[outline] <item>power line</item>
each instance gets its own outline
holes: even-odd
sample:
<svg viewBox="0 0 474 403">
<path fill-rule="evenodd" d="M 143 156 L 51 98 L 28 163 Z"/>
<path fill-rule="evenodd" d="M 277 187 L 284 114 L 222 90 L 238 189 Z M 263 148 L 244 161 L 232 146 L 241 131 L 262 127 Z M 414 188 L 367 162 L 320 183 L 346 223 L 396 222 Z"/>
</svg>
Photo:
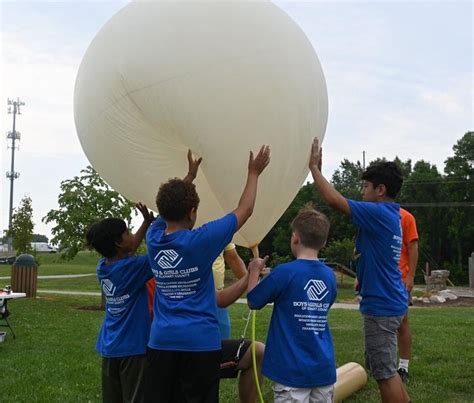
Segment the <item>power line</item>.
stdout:
<svg viewBox="0 0 474 403">
<path fill-rule="evenodd" d="M 444 207 L 442 208 L 451 207 L 474 207 L 474 201 L 470 202 L 446 202 L 424 203 L 423 202 L 417 203 L 418 202 L 410 203 L 400 203 L 401 206 L 406 207 Z"/>
<path fill-rule="evenodd" d="M 443 184 L 458 183 L 473 184 L 474 180 L 470 179 L 462 180 L 444 180 L 441 178 L 438 180 L 425 180 L 427 181 L 421 180 L 412 180 L 408 179 L 403 182 L 403 185 L 408 184 Z"/>
</svg>

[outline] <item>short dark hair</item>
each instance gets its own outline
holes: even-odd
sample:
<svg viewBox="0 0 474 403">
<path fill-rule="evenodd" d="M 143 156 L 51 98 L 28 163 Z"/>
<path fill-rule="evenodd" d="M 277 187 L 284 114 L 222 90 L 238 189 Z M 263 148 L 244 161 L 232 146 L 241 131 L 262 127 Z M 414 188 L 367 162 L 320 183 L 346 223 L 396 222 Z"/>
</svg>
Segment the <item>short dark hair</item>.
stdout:
<svg viewBox="0 0 474 403">
<path fill-rule="evenodd" d="M 91 225 L 86 234 L 86 238 L 88 246 L 93 248 L 103 256 L 109 258 L 116 256 L 118 252 L 115 243 L 121 241 L 123 233 L 128 230 L 127 226 L 124 220 L 116 218 L 107 218 Z"/>
<path fill-rule="evenodd" d="M 330 223 L 327 217 L 322 213 L 314 209 L 314 208 L 311 204 L 307 204 L 300 210 L 294 219 L 291 224 L 291 229 L 299 235 L 302 245 L 319 251 L 324 246 L 329 234 Z"/>
<path fill-rule="evenodd" d="M 178 178 L 174 178 L 161 185 L 156 196 L 156 204 L 160 215 L 164 220 L 176 222 L 183 220 L 191 210 L 198 207 L 200 200 L 193 183 Z"/>
<path fill-rule="evenodd" d="M 362 179 L 372 183 L 376 187 L 382 184 L 386 186 L 386 193 L 388 197 L 395 198 L 398 194 L 401 188 L 403 181 L 403 179 L 401 171 L 397 164 L 393 162 L 385 162 L 387 161 L 374 164 L 368 167 L 362 176 Z"/>
</svg>

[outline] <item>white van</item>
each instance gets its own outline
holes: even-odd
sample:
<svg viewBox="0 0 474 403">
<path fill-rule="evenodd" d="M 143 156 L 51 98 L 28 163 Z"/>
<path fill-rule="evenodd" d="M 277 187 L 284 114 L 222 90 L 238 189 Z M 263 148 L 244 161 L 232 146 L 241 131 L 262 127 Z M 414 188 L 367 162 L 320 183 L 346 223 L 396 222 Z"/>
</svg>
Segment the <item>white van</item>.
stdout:
<svg viewBox="0 0 474 403">
<path fill-rule="evenodd" d="M 37 252 L 56 253 L 58 249 L 50 245 L 46 242 L 32 242 L 31 245 L 32 249 L 36 251 Z"/>
</svg>

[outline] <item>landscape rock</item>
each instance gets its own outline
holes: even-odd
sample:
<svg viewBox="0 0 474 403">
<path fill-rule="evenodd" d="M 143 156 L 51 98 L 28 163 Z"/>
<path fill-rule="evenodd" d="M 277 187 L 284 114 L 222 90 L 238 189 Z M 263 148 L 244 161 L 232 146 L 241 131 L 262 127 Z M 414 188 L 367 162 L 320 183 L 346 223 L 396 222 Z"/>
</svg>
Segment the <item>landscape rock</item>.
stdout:
<svg viewBox="0 0 474 403">
<path fill-rule="evenodd" d="M 437 303 L 442 303 L 446 302 L 446 300 L 443 296 L 439 295 L 433 295 L 430 297 L 430 301 Z"/>
</svg>

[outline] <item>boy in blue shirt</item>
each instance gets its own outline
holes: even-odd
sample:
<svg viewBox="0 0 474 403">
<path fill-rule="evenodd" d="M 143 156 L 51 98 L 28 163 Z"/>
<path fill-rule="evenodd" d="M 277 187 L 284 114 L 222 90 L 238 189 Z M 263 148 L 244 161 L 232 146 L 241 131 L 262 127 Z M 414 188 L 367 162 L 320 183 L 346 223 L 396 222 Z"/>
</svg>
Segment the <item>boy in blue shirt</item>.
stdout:
<svg viewBox="0 0 474 403">
<path fill-rule="evenodd" d="M 400 170 L 394 162 L 383 162 L 369 167 L 363 174 L 362 202 L 344 198 L 321 174 L 321 165 L 322 155 L 318 139 L 315 138 L 312 145 L 309 167 L 313 176 L 315 185 L 324 201 L 332 208 L 350 217 L 359 230 L 355 246 L 360 255 L 357 265 L 357 277 L 359 282 L 361 299 L 360 308 L 363 317 L 366 366 L 377 381 L 383 402 L 409 402 L 409 397 L 397 372 L 397 333 L 408 307 L 408 296 L 402 281 L 399 263 L 402 244 L 402 236 L 400 222 L 400 207 L 394 200 L 400 190 L 403 180 Z"/>
<path fill-rule="evenodd" d="M 318 260 L 318 252 L 326 243 L 330 225 L 326 216 L 310 207 L 304 207 L 298 214 L 291 224 L 292 232 L 290 243 L 292 252 L 297 259 L 288 263 L 279 265 L 264 279 L 258 284 L 258 272 L 250 271 L 252 265 L 264 265 L 265 259 L 254 259 L 249 266 L 250 275 L 247 296 L 248 304 L 251 309 L 261 309 L 267 304 L 273 302 L 274 306 L 265 349 L 262 372 L 265 376 L 273 380 L 274 402 L 333 402 L 334 384 L 336 380 L 336 370 L 332 338 L 327 321 L 328 312 L 336 297 L 336 279 L 332 270 Z"/>
<path fill-rule="evenodd" d="M 159 216 L 150 227 L 146 236 L 148 255 L 156 281 L 156 290 L 154 304 L 154 318 L 152 324 L 149 343 L 149 357 L 147 367 L 147 400 L 163 402 L 217 402 L 219 394 L 219 373 L 221 357 L 221 342 L 217 316 L 215 291 L 212 270 L 212 264 L 237 231 L 252 214 L 256 197 L 258 178 L 269 162 L 270 151 L 268 146 L 262 146 L 256 158 L 250 153 L 246 185 L 236 209 L 222 218 L 208 223 L 194 230 L 199 200 L 193 181 L 196 176 L 201 159 L 194 160 L 188 151 L 189 172 L 183 180 L 175 178 L 160 186 L 156 199 Z"/>
<path fill-rule="evenodd" d="M 99 261 L 97 267 L 98 278 L 106 299 L 106 308 L 104 321 L 97 340 L 96 349 L 102 356 L 102 393 L 104 402 L 138 402 L 143 400 L 143 375 L 145 367 L 145 356 L 150 326 L 150 319 L 147 308 L 147 297 L 146 282 L 153 277 L 147 256 L 133 256 L 144 237 L 146 230 L 153 220 L 153 216 L 144 205 L 138 202 L 137 206 L 144 218 L 144 222 L 134 235 L 130 234 L 126 224 L 122 219 L 108 218 L 92 225 L 86 235 L 87 243 L 103 256 Z"/>
</svg>

